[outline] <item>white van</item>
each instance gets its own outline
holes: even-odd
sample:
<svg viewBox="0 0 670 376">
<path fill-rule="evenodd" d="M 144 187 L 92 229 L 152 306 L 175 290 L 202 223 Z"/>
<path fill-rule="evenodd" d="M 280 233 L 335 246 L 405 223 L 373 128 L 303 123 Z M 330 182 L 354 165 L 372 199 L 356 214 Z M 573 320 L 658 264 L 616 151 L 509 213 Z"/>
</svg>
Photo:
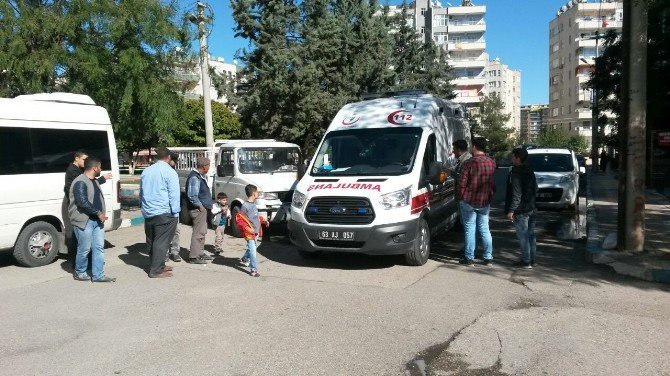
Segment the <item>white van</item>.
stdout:
<svg viewBox="0 0 670 376">
<path fill-rule="evenodd" d="M 106 230 L 117 229 L 121 223 L 119 195 L 119 170 L 116 145 L 112 127 L 106 110 L 96 105 L 89 96 L 64 93 L 21 95 L 13 99 L 0 98 L 0 249 L 13 249 L 14 256 L 20 264 L 31 267 L 46 265 L 54 259 L 59 251 L 67 252 L 64 242 L 62 205 L 64 197 L 65 170 L 74 159 L 74 152 L 81 149 L 101 159 L 103 174 L 111 172 L 114 178 L 102 185 L 109 221 L 105 223 Z"/>
<path fill-rule="evenodd" d="M 528 162 L 535 174 L 538 186 L 538 190 L 536 196 L 536 202 L 539 207 L 559 208 L 563 209 L 567 208 L 578 209 L 578 198 L 580 173 L 585 173 L 585 167 L 580 167 L 575 152 L 569 149 L 557 147 L 540 147 L 528 149 Z"/>
<path fill-rule="evenodd" d="M 395 93 L 386 97 L 348 104 L 340 110 L 327 130 L 305 175 L 300 181 L 293 195 L 289 231 L 290 238 L 303 257 L 309 258 L 322 251 L 354 252 L 368 254 L 403 254 L 410 265 L 423 265 L 430 255 L 430 239 L 441 231 L 449 229 L 458 218 L 454 179 L 445 173 L 444 166 L 456 164 L 452 152 L 452 141 L 459 139 L 471 140 L 464 106 L 422 93 Z"/>
<path fill-rule="evenodd" d="M 191 171 L 196 168 L 197 157 L 207 157 L 210 161 L 210 169 L 208 173 L 208 181 L 214 199 L 219 192 L 226 193 L 233 217 L 246 199 L 245 188 L 248 184 L 256 185 L 260 192 L 256 204 L 260 214 L 266 217 L 271 223 L 271 228 L 286 222 L 290 213 L 290 204 L 292 192 L 296 184 L 298 169 L 301 163 L 300 148 L 295 144 L 266 139 L 267 140 L 216 140 L 214 148 L 198 147 L 171 147 L 170 150 L 178 154 L 177 170 L 182 191 L 182 201 L 181 222 L 187 224 L 191 222 L 186 205 L 186 198 L 184 192 L 185 182 Z M 236 225 L 230 227 L 235 236 L 241 236 Z"/>
</svg>

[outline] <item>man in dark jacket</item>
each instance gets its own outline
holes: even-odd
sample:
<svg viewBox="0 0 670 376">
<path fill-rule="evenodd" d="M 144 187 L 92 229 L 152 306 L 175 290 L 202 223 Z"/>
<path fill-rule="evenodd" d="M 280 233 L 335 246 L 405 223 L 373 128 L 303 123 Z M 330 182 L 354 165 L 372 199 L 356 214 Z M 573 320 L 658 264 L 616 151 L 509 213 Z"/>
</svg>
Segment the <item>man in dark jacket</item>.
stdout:
<svg viewBox="0 0 670 376">
<path fill-rule="evenodd" d="M 506 194 L 505 211 L 508 219 L 514 222 L 515 227 L 522 253 L 522 259 L 514 265 L 526 268 L 531 268 L 536 265 L 536 240 L 534 231 L 536 219 L 536 201 L 537 185 L 535 175 L 531 167 L 526 162 L 529 153 L 523 148 L 517 148 L 513 150 L 513 165 L 508 178 Z"/>
<path fill-rule="evenodd" d="M 207 219 L 207 211 L 212 209 L 213 203 L 212 194 L 207 182 L 207 176 L 210 166 L 210 159 L 203 157 L 199 157 L 196 162 L 196 169 L 191 172 L 186 181 L 187 205 L 193 222 L 193 226 L 190 247 L 189 262 L 196 264 L 205 264 L 214 258 L 204 253 L 205 239 L 208 230 Z"/>
</svg>

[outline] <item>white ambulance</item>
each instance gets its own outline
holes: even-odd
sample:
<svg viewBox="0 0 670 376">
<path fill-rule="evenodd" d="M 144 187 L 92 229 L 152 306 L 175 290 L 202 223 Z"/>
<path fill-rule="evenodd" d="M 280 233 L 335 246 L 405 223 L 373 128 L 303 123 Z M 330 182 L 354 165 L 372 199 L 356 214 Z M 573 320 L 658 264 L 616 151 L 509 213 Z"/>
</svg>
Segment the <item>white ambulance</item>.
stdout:
<svg viewBox="0 0 670 376">
<path fill-rule="evenodd" d="M 409 265 L 423 265 L 429 258 L 431 237 L 453 226 L 458 217 L 454 180 L 444 169 L 456 163 L 452 151 L 452 142 L 459 139 L 470 141 L 470 131 L 464 106 L 419 92 L 405 92 L 345 105 L 338 113 L 327 130 L 306 173 L 297 186 L 292 199 L 291 218 L 288 225 L 290 238 L 303 257 L 310 258 L 323 251 L 352 252 L 375 255 L 404 254 Z"/>
</svg>

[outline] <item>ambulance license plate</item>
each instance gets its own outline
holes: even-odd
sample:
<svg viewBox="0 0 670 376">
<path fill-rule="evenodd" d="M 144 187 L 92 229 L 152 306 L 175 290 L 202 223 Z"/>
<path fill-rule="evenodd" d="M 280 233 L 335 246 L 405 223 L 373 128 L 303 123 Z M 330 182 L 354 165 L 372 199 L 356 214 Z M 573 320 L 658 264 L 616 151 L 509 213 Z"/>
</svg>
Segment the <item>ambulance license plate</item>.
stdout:
<svg viewBox="0 0 670 376">
<path fill-rule="evenodd" d="M 321 240 L 331 240 L 350 241 L 354 241 L 355 237 L 355 232 L 351 231 L 338 231 L 322 230 L 318 232 L 318 238 Z"/>
</svg>

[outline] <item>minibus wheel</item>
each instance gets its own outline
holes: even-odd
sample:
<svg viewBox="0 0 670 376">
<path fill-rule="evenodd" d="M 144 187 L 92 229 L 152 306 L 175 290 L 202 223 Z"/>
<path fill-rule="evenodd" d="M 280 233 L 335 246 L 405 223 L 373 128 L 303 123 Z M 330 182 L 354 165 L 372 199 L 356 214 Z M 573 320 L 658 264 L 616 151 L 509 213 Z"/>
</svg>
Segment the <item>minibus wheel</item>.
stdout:
<svg viewBox="0 0 670 376">
<path fill-rule="evenodd" d="M 22 230 L 17 239 L 13 253 L 15 258 L 19 264 L 28 267 L 34 267 L 47 265 L 53 261 L 57 255 L 60 248 L 59 239 L 59 233 L 55 227 L 49 223 L 40 221 L 29 224 Z"/>
<path fill-rule="evenodd" d="M 429 257 L 431 243 L 430 230 L 426 221 L 424 218 L 420 218 L 417 232 L 412 249 L 405 254 L 405 258 L 407 263 L 412 266 L 420 266 L 425 264 Z"/>
</svg>

